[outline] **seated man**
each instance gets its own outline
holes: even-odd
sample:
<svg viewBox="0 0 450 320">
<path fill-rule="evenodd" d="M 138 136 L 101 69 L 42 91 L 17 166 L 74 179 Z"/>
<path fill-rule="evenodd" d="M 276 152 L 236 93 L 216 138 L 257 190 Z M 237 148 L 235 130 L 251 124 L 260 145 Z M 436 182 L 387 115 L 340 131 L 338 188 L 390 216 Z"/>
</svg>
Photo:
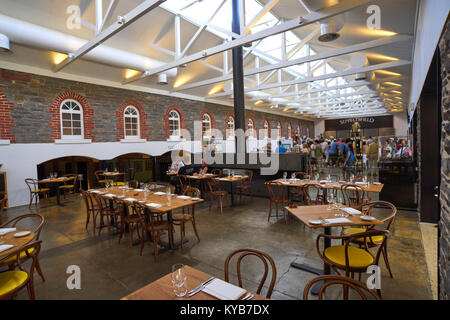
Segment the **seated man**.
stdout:
<svg viewBox="0 0 450 320">
<path fill-rule="evenodd" d="M 282 145 L 281 141 L 278 142 L 278 147 L 276 148 L 276 152 L 279 153 L 284 153 L 288 150 Z"/>
<path fill-rule="evenodd" d="M 174 160 L 176 161 L 173 161 L 169 170 L 170 170 L 170 172 L 178 173 L 179 169 L 184 166 L 184 165 L 183 161 L 182 161 L 178 159 Z"/>
</svg>

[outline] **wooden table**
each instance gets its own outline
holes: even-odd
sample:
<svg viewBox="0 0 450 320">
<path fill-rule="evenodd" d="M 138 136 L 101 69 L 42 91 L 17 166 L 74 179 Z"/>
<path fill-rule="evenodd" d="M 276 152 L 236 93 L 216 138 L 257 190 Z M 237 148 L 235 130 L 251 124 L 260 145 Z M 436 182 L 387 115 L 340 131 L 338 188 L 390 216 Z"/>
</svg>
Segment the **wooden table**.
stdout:
<svg viewBox="0 0 450 320">
<path fill-rule="evenodd" d="M 17 238 L 13 236 L 15 234 L 22 231 L 31 231 L 28 229 L 17 229 L 17 231 L 11 232 L 3 236 L 0 236 L 0 244 L 3 245 L 7 244 L 14 245 L 16 246 L 2 252 L 0 252 L 0 259 L 1 259 L 9 255 L 10 253 L 18 248 L 27 244 L 33 240 L 35 235 L 32 231 L 29 235 Z"/>
<path fill-rule="evenodd" d="M 48 184 L 50 185 L 49 188 L 54 189 L 56 192 L 56 196 L 57 204 L 60 205 L 61 205 L 60 200 L 60 192 L 59 185 L 62 183 L 64 183 L 71 180 L 74 180 L 74 177 L 62 177 L 58 178 L 51 178 L 43 179 L 38 181 L 38 184 Z"/>
<path fill-rule="evenodd" d="M 360 226 L 366 226 L 382 224 L 384 223 L 377 219 L 370 221 L 365 221 L 360 218 L 361 215 L 352 216 L 348 215 L 345 217 L 351 221 L 351 223 L 322 224 L 318 225 L 309 223 L 309 220 L 318 219 L 323 219 L 340 218 L 335 216 L 336 213 L 346 213 L 341 210 L 328 210 L 329 205 L 316 205 L 312 206 L 299 206 L 296 208 L 285 207 L 286 210 L 310 228 L 315 229 L 324 228 L 325 234 L 331 235 L 331 227 L 340 227 L 347 226 L 351 227 Z M 292 262 L 290 266 L 319 275 L 330 274 L 330 266 L 324 263 L 323 272 L 322 270 L 305 265 Z M 321 282 L 318 282 L 312 289 L 311 293 L 317 294 L 321 286 Z M 331 246 L 331 239 L 325 237 L 324 242 L 324 250 Z M 337 204 L 341 208 L 347 207 L 342 204 Z"/>
<path fill-rule="evenodd" d="M 276 180 L 271 181 L 270 183 L 280 183 L 288 187 L 302 187 L 307 184 L 313 184 L 311 183 L 319 184 L 323 188 L 328 189 L 341 190 L 341 187 L 348 182 L 338 182 L 324 183 L 320 184 L 319 181 L 312 180 L 306 179 L 285 179 L 281 178 Z M 371 184 L 367 185 L 357 183 L 356 185 L 360 186 L 363 190 L 367 192 L 371 192 L 380 193 L 384 185 L 385 184 Z"/>
<path fill-rule="evenodd" d="M 230 183 L 230 188 L 231 202 L 231 206 L 234 206 L 234 199 L 233 188 L 233 184 L 236 182 L 242 181 L 248 179 L 248 176 L 233 176 L 235 177 L 229 176 L 225 176 L 227 177 L 216 178 L 216 180 Z"/>
<path fill-rule="evenodd" d="M 179 173 L 175 172 L 168 171 L 167 170 L 166 175 L 171 176 L 175 176 Z"/>
<path fill-rule="evenodd" d="M 167 213 L 168 221 L 172 222 L 172 210 L 178 209 L 189 206 L 192 206 L 192 211 L 194 215 L 195 209 L 195 205 L 204 201 L 203 199 L 195 200 L 190 199 L 186 200 L 177 198 L 179 196 L 177 195 L 172 196 L 170 206 L 167 205 L 167 194 L 161 195 L 155 195 L 154 192 L 147 191 L 147 197 L 145 197 L 146 191 L 137 191 L 134 189 L 130 189 L 115 187 L 111 188 L 106 188 L 96 189 L 104 193 L 108 193 L 120 196 L 125 196 L 121 199 L 123 200 L 127 198 L 133 198 L 139 201 L 145 201 L 145 203 L 157 203 L 163 205 L 162 207 L 158 208 L 152 208 L 148 207 L 148 211 L 149 210 L 155 211 L 163 213 Z M 174 243 L 173 238 L 173 234 L 168 234 L 172 239 L 172 243 Z"/>
<path fill-rule="evenodd" d="M 174 295 L 171 277 L 171 272 L 161 278 L 136 291 L 121 299 L 122 300 L 170 300 L 181 299 Z M 203 272 L 189 266 L 185 266 L 185 270 L 187 278 L 186 283 L 188 291 L 193 289 L 211 277 L 211 276 Z M 204 292 L 202 291 L 190 297 L 187 295 L 181 298 L 184 300 L 219 300 L 219 299 Z M 253 300 L 268 300 L 268 299 L 253 292 L 254 296 Z M 247 294 L 245 293 L 241 298 Z"/>
</svg>

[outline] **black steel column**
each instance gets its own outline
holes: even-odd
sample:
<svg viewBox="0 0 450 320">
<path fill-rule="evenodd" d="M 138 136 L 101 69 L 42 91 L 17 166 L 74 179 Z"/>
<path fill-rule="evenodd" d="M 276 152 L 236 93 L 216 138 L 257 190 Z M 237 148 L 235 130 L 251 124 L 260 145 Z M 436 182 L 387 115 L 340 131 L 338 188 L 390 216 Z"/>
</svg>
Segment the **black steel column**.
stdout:
<svg viewBox="0 0 450 320">
<path fill-rule="evenodd" d="M 232 48 L 233 70 L 233 81 L 234 103 L 235 129 L 240 129 L 245 132 L 246 128 L 245 121 L 245 107 L 244 84 L 243 59 L 242 46 Z M 240 25 L 240 15 L 239 2 L 242 0 L 232 0 L 232 31 L 237 34 L 241 34 Z M 238 135 L 236 135 L 236 152 L 242 151 L 245 152 L 245 137 Z M 239 146 L 244 146 L 239 150 L 237 149 Z M 244 140 L 238 142 L 238 139 Z"/>
</svg>

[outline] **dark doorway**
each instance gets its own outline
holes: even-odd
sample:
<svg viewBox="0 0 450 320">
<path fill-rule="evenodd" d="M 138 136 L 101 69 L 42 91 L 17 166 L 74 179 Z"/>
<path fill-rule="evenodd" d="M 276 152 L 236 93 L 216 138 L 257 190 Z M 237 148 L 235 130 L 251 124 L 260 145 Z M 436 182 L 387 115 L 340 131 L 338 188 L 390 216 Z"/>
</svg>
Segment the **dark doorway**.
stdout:
<svg viewBox="0 0 450 320">
<path fill-rule="evenodd" d="M 440 55 L 438 48 L 435 53 L 426 78 L 422 91 L 420 99 L 420 153 L 421 171 L 420 175 L 421 179 L 420 186 L 420 213 L 422 222 L 437 223 L 440 218 L 440 212 L 439 189 L 441 178 L 440 172 L 441 164 L 440 146 L 441 136 L 441 93 L 442 89 Z"/>
<path fill-rule="evenodd" d="M 80 178 L 81 175 L 83 179 L 79 179 L 79 185 L 81 189 L 86 190 L 89 188 L 88 185 L 88 175 L 87 162 L 77 162 L 77 172 Z"/>
</svg>

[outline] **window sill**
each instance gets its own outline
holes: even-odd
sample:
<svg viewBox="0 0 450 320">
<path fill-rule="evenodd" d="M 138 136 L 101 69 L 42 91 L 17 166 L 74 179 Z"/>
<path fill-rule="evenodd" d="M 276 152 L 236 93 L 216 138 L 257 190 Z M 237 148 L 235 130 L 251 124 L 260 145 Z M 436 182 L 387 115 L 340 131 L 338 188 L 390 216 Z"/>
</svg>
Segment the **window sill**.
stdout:
<svg viewBox="0 0 450 320">
<path fill-rule="evenodd" d="M 187 139 L 177 138 L 170 138 L 165 141 L 170 142 L 185 142 L 186 140 Z"/>
<path fill-rule="evenodd" d="M 10 140 L 4 140 L 0 139 L 0 145 L 10 145 Z"/>
<path fill-rule="evenodd" d="M 121 139 L 120 142 L 123 143 L 144 143 L 148 141 L 145 139 Z"/>
<path fill-rule="evenodd" d="M 90 139 L 56 139 L 55 142 L 55 144 L 91 144 L 92 142 L 92 140 Z"/>
</svg>

